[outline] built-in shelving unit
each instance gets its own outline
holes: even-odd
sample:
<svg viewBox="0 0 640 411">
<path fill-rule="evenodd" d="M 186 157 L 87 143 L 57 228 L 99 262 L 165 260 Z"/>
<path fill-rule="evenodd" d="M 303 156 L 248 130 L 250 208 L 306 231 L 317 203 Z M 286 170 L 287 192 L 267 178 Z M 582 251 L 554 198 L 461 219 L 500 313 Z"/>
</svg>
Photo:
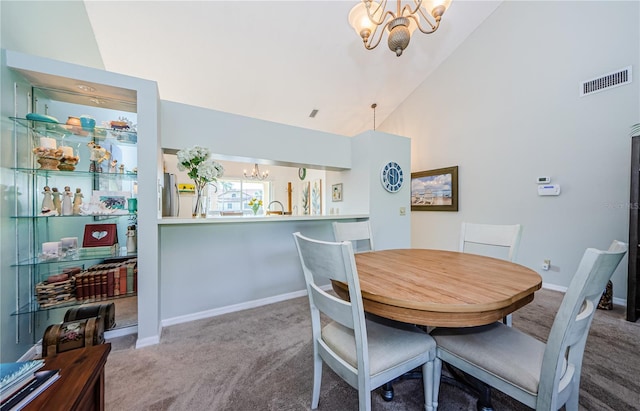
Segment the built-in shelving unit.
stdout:
<svg viewBox="0 0 640 411">
<path fill-rule="evenodd" d="M 137 193 L 137 134 L 134 129 L 83 128 L 77 125 L 15 117 L 9 117 L 14 126 L 14 163 L 12 167 L 14 179 L 13 209 L 10 216 L 14 222 L 17 246 L 15 260 L 11 265 L 16 271 L 16 308 L 12 315 L 38 314 L 76 305 L 135 296 L 137 291 L 136 280 L 137 268 L 130 268 L 122 286 L 128 288 L 120 290 L 120 283 L 114 286 L 113 279 L 107 283 L 107 273 L 98 275 L 86 284 L 87 290 L 80 299 L 80 275 L 91 272 L 93 267 L 122 264 L 137 265 L 136 249 L 126 249 L 127 229 L 137 223 L 137 209 L 128 207 L 127 202 Z M 84 229 L 87 224 L 104 224 L 116 225 L 116 244 L 108 246 L 106 252 L 95 252 L 93 248 L 83 248 Z M 60 203 L 52 209 L 45 207 L 44 195 L 52 199 L 52 191 L 55 186 L 60 201 L 64 196 L 64 188 L 69 186 L 68 197 L 79 198 L 82 205 L 74 203 L 72 214 L 63 213 Z M 63 238 L 76 239 L 77 246 L 53 254 L 44 252 L 44 243 L 57 243 Z M 115 151 L 121 154 L 125 149 L 136 162 L 119 168 L 117 162 L 111 163 Z M 47 314 L 33 322 L 38 325 L 34 332 L 36 339 L 42 329 L 54 318 Z M 99 162 L 94 159 L 92 152 L 97 145 L 110 156 Z M 54 290 L 46 304 L 42 304 L 42 289 Z M 66 272 L 78 273 L 68 274 L 67 279 L 56 283 L 52 277 Z M 101 193 L 113 200 L 110 204 L 102 203 Z M 41 157 L 51 158 L 51 165 L 40 162 Z"/>
</svg>

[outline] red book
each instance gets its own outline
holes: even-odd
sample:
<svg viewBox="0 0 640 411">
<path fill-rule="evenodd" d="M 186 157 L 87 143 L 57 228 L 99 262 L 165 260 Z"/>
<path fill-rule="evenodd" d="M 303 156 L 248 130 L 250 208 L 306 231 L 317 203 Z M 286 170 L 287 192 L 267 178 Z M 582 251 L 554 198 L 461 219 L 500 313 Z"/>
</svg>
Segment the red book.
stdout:
<svg viewBox="0 0 640 411">
<path fill-rule="evenodd" d="M 96 286 L 96 277 L 95 272 L 90 272 L 89 277 L 89 298 L 94 299 L 96 296 L 97 287 Z"/>
<path fill-rule="evenodd" d="M 82 286 L 82 273 L 80 273 L 75 275 L 75 284 L 76 290 L 75 288 L 76 295 L 76 299 L 79 300 L 83 300 L 84 290 Z"/>
<path fill-rule="evenodd" d="M 106 299 L 107 297 L 107 273 L 112 270 L 104 270 L 100 272 L 100 277 L 101 291 L 100 295 L 101 299 Z"/>
<path fill-rule="evenodd" d="M 107 275 L 107 297 L 113 297 L 115 294 L 114 282 L 116 270 L 108 270 Z"/>
<path fill-rule="evenodd" d="M 92 291 L 89 289 L 89 275 L 90 275 L 88 271 L 85 271 L 82 275 L 82 299 L 86 301 L 89 297 L 89 293 Z"/>
</svg>

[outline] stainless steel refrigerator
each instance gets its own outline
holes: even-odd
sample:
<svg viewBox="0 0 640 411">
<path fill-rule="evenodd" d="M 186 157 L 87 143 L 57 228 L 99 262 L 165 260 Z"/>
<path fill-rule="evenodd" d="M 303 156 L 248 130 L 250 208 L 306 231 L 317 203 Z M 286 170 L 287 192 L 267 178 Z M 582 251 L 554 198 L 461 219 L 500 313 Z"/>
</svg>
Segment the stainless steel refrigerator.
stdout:
<svg viewBox="0 0 640 411">
<path fill-rule="evenodd" d="M 164 185 L 162 195 L 162 215 L 163 217 L 167 216 L 174 217 L 178 216 L 179 212 L 180 205 L 180 201 L 176 175 L 169 173 L 164 173 Z"/>
</svg>

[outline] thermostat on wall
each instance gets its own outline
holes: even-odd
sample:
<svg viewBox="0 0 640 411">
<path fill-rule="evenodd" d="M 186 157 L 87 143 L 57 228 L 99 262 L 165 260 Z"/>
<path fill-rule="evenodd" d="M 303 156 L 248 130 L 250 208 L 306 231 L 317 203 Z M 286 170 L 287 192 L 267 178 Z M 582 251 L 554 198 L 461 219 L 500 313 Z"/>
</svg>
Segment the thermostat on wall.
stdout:
<svg viewBox="0 0 640 411">
<path fill-rule="evenodd" d="M 538 185 L 538 195 L 543 196 L 556 196 L 560 194 L 560 185 L 558 184 L 542 184 Z"/>
<path fill-rule="evenodd" d="M 537 177 L 537 183 L 540 184 L 549 184 L 551 181 L 550 177 L 546 176 L 540 176 L 542 177 Z"/>
</svg>

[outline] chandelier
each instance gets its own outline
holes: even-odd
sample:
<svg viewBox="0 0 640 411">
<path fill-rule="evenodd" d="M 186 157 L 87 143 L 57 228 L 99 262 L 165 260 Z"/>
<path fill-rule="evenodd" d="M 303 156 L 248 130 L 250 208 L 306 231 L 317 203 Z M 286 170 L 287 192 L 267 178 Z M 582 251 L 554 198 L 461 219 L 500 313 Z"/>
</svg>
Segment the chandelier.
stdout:
<svg viewBox="0 0 640 411">
<path fill-rule="evenodd" d="M 371 50 L 378 46 L 386 30 L 388 34 L 388 46 L 399 57 L 408 45 L 413 31 L 417 29 L 426 34 L 434 33 L 438 29 L 442 15 L 449 6 L 452 0 L 410 0 L 403 6 L 401 0 L 397 0 L 396 11 L 386 10 L 388 0 L 383 0 L 379 3 L 371 0 L 361 0 L 349 13 L 349 22 L 356 32 L 362 39 L 366 49 Z"/>
<path fill-rule="evenodd" d="M 250 175 L 247 174 L 247 170 L 243 170 L 244 177 L 248 179 L 251 179 L 264 180 L 268 177 L 269 173 L 269 171 L 261 172 L 260 171 L 256 162 Z"/>
</svg>

